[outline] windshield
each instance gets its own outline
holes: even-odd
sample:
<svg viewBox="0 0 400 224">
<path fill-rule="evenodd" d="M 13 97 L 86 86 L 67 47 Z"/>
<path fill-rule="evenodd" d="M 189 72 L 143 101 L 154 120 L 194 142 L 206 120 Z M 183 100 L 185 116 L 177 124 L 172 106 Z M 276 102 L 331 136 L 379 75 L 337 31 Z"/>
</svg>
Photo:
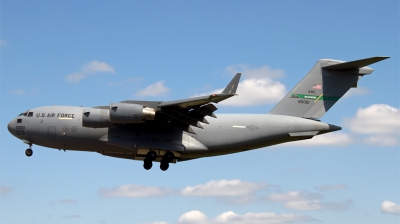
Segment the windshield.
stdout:
<svg viewBox="0 0 400 224">
<path fill-rule="evenodd" d="M 19 114 L 18 117 L 21 116 L 26 116 L 24 117 L 28 116 L 28 111 L 29 113 L 29 110 L 25 112 Z M 32 114 L 33 116 L 33 112 L 30 112 L 29 114 Z"/>
</svg>

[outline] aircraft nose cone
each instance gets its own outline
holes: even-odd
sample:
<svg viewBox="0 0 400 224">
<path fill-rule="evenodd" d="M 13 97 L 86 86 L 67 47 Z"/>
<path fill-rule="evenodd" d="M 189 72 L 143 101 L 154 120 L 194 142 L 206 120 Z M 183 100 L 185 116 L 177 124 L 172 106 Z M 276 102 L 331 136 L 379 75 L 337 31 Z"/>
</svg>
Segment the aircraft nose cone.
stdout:
<svg viewBox="0 0 400 224">
<path fill-rule="evenodd" d="M 8 131 L 12 134 L 14 134 L 13 123 L 14 125 L 14 120 L 13 120 L 9 122 L 8 125 Z"/>
</svg>

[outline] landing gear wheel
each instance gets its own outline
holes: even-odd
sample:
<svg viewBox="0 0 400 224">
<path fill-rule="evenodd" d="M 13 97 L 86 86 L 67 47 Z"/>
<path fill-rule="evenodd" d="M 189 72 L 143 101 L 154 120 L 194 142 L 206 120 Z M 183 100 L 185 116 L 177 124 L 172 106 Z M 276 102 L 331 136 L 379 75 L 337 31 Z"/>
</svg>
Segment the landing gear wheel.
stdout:
<svg viewBox="0 0 400 224">
<path fill-rule="evenodd" d="M 173 153 L 171 152 L 166 152 L 168 153 L 164 154 L 163 159 L 164 161 L 171 162 L 175 157 Z"/>
<path fill-rule="evenodd" d="M 157 157 L 157 153 L 154 151 L 149 151 L 146 156 L 146 159 L 150 159 L 148 160 L 154 161 Z"/>
<path fill-rule="evenodd" d="M 148 170 L 151 169 L 153 164 L 152 165 L 152 161 L 147 161 L 145 160 L 143 165 L 144 169 Z"/>
<path fill-rule="evenodd" d="M 32 157 L 33 152 L 32 149 L 28 148 L 28 150 L 27 148 L 25 152 L 26 156 L 30 157 L 31 155 Z"/>
<path fill-rule="evenodd" d="M 162 171 L 166 171 L 169 167 L 169 163 L 167 162 L 161 162 L 160 164 L 160 168 Z"/>
</svg>

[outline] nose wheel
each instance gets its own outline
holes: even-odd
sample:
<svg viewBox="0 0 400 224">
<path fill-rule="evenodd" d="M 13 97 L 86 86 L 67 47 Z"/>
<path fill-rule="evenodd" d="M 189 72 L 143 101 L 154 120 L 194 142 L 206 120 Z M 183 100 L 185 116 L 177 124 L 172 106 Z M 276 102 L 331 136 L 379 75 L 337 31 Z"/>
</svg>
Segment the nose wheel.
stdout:
<svg viewBox="0 0 400 224">
<path fill-rule="evenodd" d="M 27 148 L 25 152 L 26 156 L 28 156 L 29 157 L 33 155 L 33 150 L 30 148 L 28 148 L 28 150 Z"/>
</svg>

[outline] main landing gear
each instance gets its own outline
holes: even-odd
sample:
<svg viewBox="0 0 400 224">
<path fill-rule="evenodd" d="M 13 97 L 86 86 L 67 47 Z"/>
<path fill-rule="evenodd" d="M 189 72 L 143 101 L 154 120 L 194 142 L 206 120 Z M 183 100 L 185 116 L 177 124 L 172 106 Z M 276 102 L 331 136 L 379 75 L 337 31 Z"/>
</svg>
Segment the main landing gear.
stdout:
<svg viewBox="0 0 400 224">
<path fill-rule="evenodd" d="M 28 149 L 27 148 L 25 152 L 26 156 L 30 157 L 31 156 L 33 155 L 33 150 L 31 149 L 32 145 L 33 144 L 29 144 L 29 148 Z"/>
<path fill-rule="evenodd" d="M 172 152 L 168 152 L 166 153 L 165 153 L 160 163 L 160 168 L 162 171 L 166 171 L 169 167 L 169 163 L 175 158 L 174 154 Z M 148 170 L 151 169 L 153 164 L 152 163 L 157 157 L 157 153 L 154 151 L 149 151 L 147 154 L 143 165 L 144 169 Z"/>
</svg>

